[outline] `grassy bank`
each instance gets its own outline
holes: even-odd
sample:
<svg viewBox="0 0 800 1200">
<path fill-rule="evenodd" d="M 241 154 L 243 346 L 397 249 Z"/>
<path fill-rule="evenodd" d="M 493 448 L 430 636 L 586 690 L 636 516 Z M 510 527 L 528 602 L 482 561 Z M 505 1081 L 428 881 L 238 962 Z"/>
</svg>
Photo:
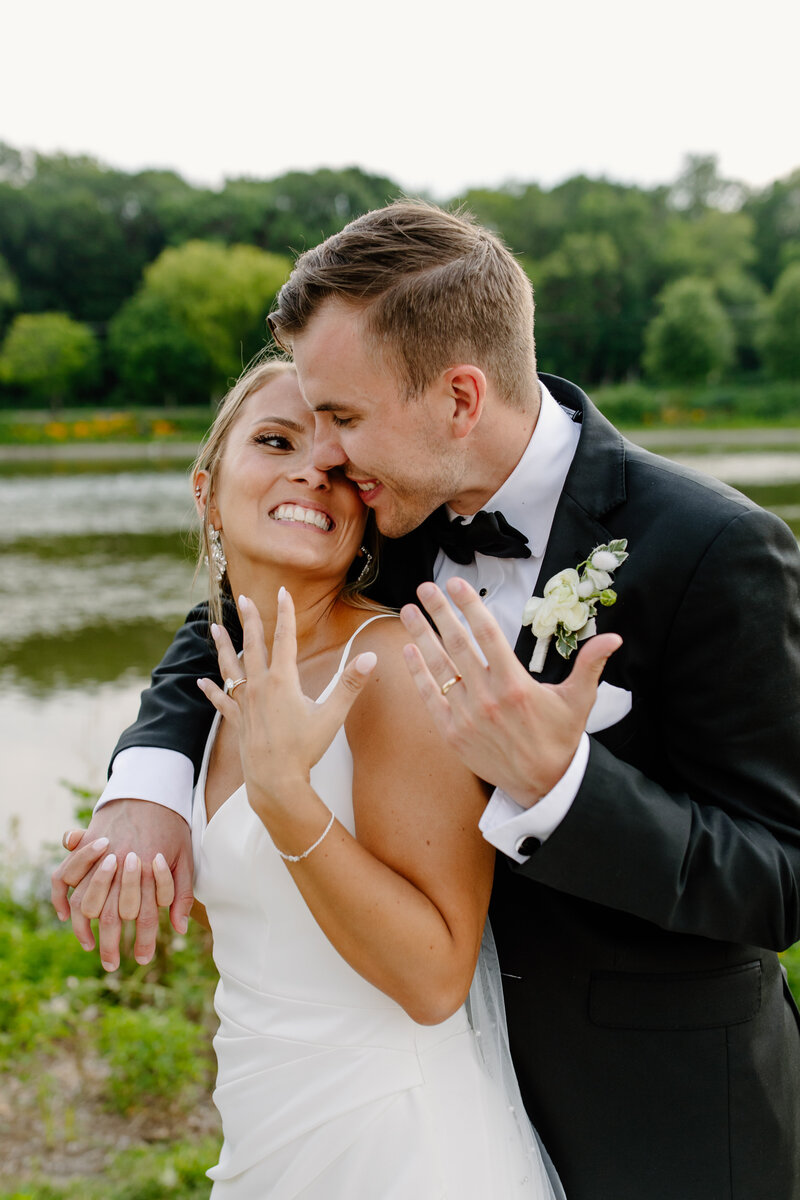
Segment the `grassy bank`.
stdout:
<svg viewBox="0 0 800 1200">
<path fill-rule="evenodd" d="M 590 391 L 591 397 L 606 416 L 620 428 L 648 427 L 657 428 L 713 428 L 800 425 L 800 381 L 773 381 L 758 383 L 732 383 L 702 386 L 663 387 L 633 383 L 597 387 Z"/>
<path fill-rule="evenodd" d="M 796 425 L 800 423 L 800 382 L 740 382 L 710 386 L 658 387 L 637 382 L 588 388 L 590 394 L 604 413 L 619 427 L 715 428 Z M 55 414 L 37 410 L 0 410 L 0 445 L 29 446 L 49 446 L 79 444 L 143 444 L 155 441 L 199 444 L 213 417 L 214 405 L 191 407 L 149 409 L 145 408 L 114 412 L 106 409 L 74 408 Z"/>
<path fill-rule="evenodd" d="M 212 1000 L 215 976 L 207 934 L 192 922 L 186 937 L 178 937 L 163 925 L 156 959 L 144 968 L 133 961 L 128 944 L 120 969 L 109 976 L 102 971 L 97 954 L 85 954 L 68 928 L 61 927 L 48 903 L 46 879 L 23 880 L 5 866 L 0 881 L 0 959 L 3 963 L 4 985 L 0 992 L 0 1200 L 152 1200 L 163 1197 L 191 1200 L 207 1197 L 211 1186 L 204 1173 L 216 1160 L 220 1138 L 217 1117 L 210 1100 L 215 1069 L 211 1041 L 216 1024 Z"/>
</svg>

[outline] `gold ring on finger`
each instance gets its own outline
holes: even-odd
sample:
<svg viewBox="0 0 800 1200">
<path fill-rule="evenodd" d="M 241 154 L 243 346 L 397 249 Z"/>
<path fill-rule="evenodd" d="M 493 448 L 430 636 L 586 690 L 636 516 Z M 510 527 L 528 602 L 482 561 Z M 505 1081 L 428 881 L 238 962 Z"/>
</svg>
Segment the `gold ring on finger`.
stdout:
<svg viewBox="0 0 800 1200">
<path fill-rule="evenodd" d="M 442 695 L 446 695 L 453 686 L 462 680 L 461 674 L 456 674 L 450 678 L 441 685 L 441 691 Z"/>
<path fill-rule="evenodd" d="M 232 695 L 235 690 L 238 686 L 247 682 L 247 678 L 243 676 L 234 680 L 231 678 L 226 679 L 224 685 L 224 695 Z"/>
</svg>

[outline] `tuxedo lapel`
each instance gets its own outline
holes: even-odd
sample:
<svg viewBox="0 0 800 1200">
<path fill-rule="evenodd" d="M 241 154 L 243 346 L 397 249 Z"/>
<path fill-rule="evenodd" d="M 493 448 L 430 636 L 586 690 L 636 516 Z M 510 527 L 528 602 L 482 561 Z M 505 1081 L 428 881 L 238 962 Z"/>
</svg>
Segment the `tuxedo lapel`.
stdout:
<svg viewBox="0 0 800 1200">
<path fill-rule="evenodd" d="M 577 567 L 596 545 L 609 541 L 609 534 L 601 519 L 625 501 L 625 443 L 621 435 L 599 412 L 584 393 L 574 385 L 557 377 L 542 374 L 541 379 L 561 406 L 575 413 L 581 425 L 580 439 L 557 508 L 534 594 L 542 596 L 545 583 L 560 570 Z M 535 677 L 541 681 L 555 683 L 566 677 L 571 669 L 572 659 L 564 659 L 556 652 L 554 642 L 548 652 L 542 672 Z M 522 626 L 514 651 L 527 668 L 533 651 L 534 639 L 530 626 Z"/>
</svg>

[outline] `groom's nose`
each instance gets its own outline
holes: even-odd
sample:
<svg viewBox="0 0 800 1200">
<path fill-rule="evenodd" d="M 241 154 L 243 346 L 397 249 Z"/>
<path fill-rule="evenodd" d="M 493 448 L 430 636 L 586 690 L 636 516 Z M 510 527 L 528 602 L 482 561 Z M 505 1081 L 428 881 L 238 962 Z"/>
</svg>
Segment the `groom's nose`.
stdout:
<svg viewBox="0 0 800 1200">
<path fill-rule="evenodd" d="M 320 471 L 329 471 L 335 468 L 344 466 L 348 462 L 348 457 L 342 447 L 335 430 L 332 426 L 323 427 L 318 421 L 315 433 L 312 454 L 313 465 Z"/>
</svg>

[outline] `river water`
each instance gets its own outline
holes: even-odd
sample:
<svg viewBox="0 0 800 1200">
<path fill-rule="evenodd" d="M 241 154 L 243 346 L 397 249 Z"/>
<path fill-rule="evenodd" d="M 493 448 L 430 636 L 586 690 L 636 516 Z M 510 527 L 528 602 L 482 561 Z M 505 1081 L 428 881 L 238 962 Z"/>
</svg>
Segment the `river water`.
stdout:
<svg viewBox="0 0 800 1200">
<path fill-rule="evenodd" d="M 46 860 L 73 816 L 77 789 L 95 793 L 102 789 L 107 761 L 121 729 L 135 718 L 140 692 L 187 610 L 204 595 L 202 577 L 193 587 L 194 551 L 191 542 L 194 519 L 186 467 L 166 464 L 108 470 L 97 464 L 58 463 L 5 466 L 0 474 L 0 546 L 3 568 L 0 572 L 0 854 Z M 787 521 L 800 537 L 800 445 L 781 449 L 778 435 L 776 449 L 733 453 L 725 446 L 705 445 L 695 454 L 668 446 L 670 456 L 691 462 L 737 486 Z"/>
</svg>

